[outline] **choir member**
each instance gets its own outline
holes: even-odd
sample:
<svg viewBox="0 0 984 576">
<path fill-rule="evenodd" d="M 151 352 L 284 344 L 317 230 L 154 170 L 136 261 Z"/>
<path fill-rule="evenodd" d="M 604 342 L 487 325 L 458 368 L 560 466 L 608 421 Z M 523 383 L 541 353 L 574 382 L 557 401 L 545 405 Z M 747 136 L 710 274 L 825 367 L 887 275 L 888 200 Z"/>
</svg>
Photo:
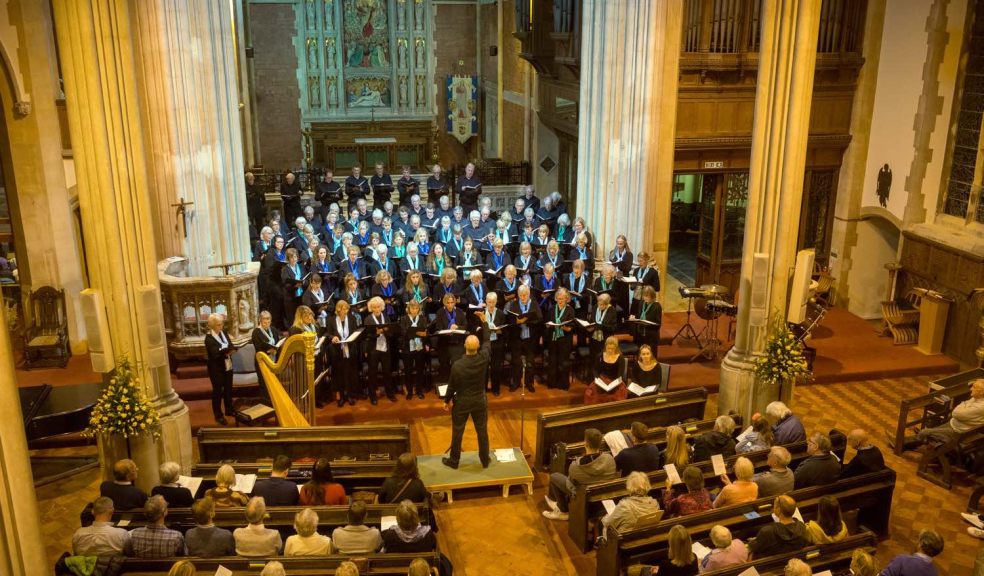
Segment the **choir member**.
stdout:
<svg viewBox="0 0 984 576">
<path fill-rule="evenodd" d="M 457 300 L 453 293 L 445 293 L 442 297 L 442 306 L 435 316 L 434 327 L 436 332 L 465 330 L 468 321 L 464 312 L 456 307 Z M 447 382 L 450 374 L 451 365 L 463 355 L 463 348 L 464 336 L 460 334 L 446 334 L 438 336 L 439 362 L 439 377 L 441 382 Z"/>
<path fill-rule="evenodd" d="M 348 247 L 347 252 L 347 258 L 337 266 L 339 273 L 347 275 L 350 274 L 354 277 L 356 281 L 360 281 L 367 276 L 366 265 L 360 257 L 360 251 L 359 247 L 353 245 Z"/>
<path fill-rule="evenodd" d="M 371 289 L 370 295 L 374 298 L 380 298 L 384 304 L 384 312 L 387 322 L 394 322 L 398 314 L 398 304 L 400 295 L 396 284 L 390 274 L 387 270 L 379 270 L 375 276 L 375 282 Z"/>
<path fill-rule="evenodd" d="M 560 287 L 555 294 L 555 303 L 546 316 L 545 332 L 544 337 L 546 341 L 549 358 L 547 365 L 547 383 L 549 388 L 569 389 L 572 339 L 572 332 L 574 317 L 573 307 L 569 306 L 569 295 L 566 289 Z"/>
<path fill-rule="evenodd" d="M 404 384 L 407 400 L 411 399 L 414 392 L 420 400 L 424 398 L 425 373 L 428 360 L 427 331 L 427 320 L 421 312 L 421 300 L 411 296 L 406 305 L 407 313 L 400 320 L 400 350 L 404 368 Z M 416 273 L 417 279 L 421 276 Z"/>
<path fill-rule="evenodd" d="M 314 207 L 309 205 L 303 208 L 303 215 L 308 225 L 311 226 L 316 235 L 323 228 L 324 220 L 320 214 L 321 213 L 316 213 Z"/>
<path fill-rule="evenodd" d="M 453 265 L 451 259 L 445 254 L 445 250 L 442 244 L 435 242 L 432 247 L 431 251 L 426 260 L 425 269 L 426 273 L 440 278 L 446 268 L 451 268 Z"/>
<path fill-rule="evenodd" d="M 300 183 L 292 172 L 286 172 L 284 179 L 281 183 L 280 192 L 284 208 L 284 215 L 288 222 L 292 222 L 298 217 L 302 215 L 301 201 L 302 191 Z"/>
<path fill-rule="evenodd" d="M 399 195 L 399 205 L 404 206 L 409 204 L 411 195 L 419 195 L 420 191 L 420 182 L 411 176 L 411 168 L 405 164 L 402 168 L 402 175 L 397 184 Z"/>
<path fill-rule="evenodd" d="M 358 164 L 352 167 L 352 174 L 345 179 L 345 191 L 349 206 L 356 206 L 359 199 L 364 200 L 369 192 L 369 182 L 361 175 L 361 166 Z"/>
<path fill-rule="evenodd" d="M 414 234 L 414 240 L 417 245 L 417 250 L 419 254 L 425 257 L 429 255 L 431 244 L 427 230 L 422 228 L 417 228 Z M 418 219 L 415 215 L 411 220 Z"/>
<path fill-rule="evenodd" d="M 453 268 L 449 267 L 444 270 L 433 289 L 434 299 L 443 303 L 445 296 L 449 295 L 455 298 L 457 303 L 457 301 L 461 286 L 458 280 L 457 271 Z"/>
<path fill-rule="evenodd" d="M 503 244 L 505 246 L 509 245 L 513 240 L 513 236 L 511 232 L 511 222 L 506 214 L 503 217 L 496 221 L 495 226 L 491 233 L 492 242 L 496 239 L 500 240 Z"/>
<path fill-rule="evenodd" d="M 359 226 L 361 220 L 358 208 L 350 205 L 348 209 L 349 218 L 342 223 L 345 227 L 345 231 L 354 235 L 358 232 Z"/>
<path fill-rule="evenodd" d="M 655 266 L 651 265 L 650 255 L 646 252 L 640 252 L 637 257 L 638 265 L 632 272 L 632 276 L 636 278 L 640 283 L 640 287 L 649 286 L 653 288 L 655 292 L 660 292 L 660 287 L 659 268 Z"/>
<path fill-rule="evenodd" d="M 452 223 L 452 239 L 448 242 L 444 243 L 446 252 L 451 259 L 456 259 L 458 255 L 464 246 L 464 240 L 463 227 L 460 225 Z"/>
<path fill-rule="evenodd" d="M 550 234 L 550 230 L 547 224 L 541 224 L 536 231 L 536 235 L 531 243 L 535 247 L 545 249 L 551 241 Z"/>
<path fill-rule="evenodd" d="M 349 304 L 350 312 L 353 316 L 361 319 L 360 315 L 363 304 L 364 296 L 354 275 L 350 273 L 346 273 L 343 277 L 338 294 L 336 297 L 336 307 L 338 302 L 344 301 Z"/>
<path fill-rule="evenodd" d="M 261 262 L 263 257 L 269 249 L 274 236 L 273 230 L 268 226 L 263 226 L 260 232 L 260 237 L 257 241 L 254 247 L 253 256 L 252 260 L 256 262 Z"/>
<path fill-rule="evenodd" d="M 611 335 L 604 342 L 598 353 L 593 355 L 593 378 L 600 381 L 606 385 L 611 385 L 617 378 L 619 381 L 618 385 L 610 391 L 606 391 L 594 382 L 588 386 L 584 393 L 585 404 L 591 404 L 616 400 L 622 400 L 627 397 L 626 368 L 626 362 L 621 353 L 618 339 Z"/>
<path fill-rule="evenodd" d="M 535 391 L 534 384 L 534 366 L 539 337 L 539 327 L 542 321 L 542 313 L 532 300 L 529 286 L 521 284 L 517 290 L 517 299 L 507 304 L 506 310 L 511 316 L 511 323 L 513 327 L 511 331 L 511 363 L 512 373 L 510 391 L 516 390 L 519 386 L 524 385 L 527 390 L 531 392 Z M 523 369 L 526 365 L 525 380 L 523 382 Z"/>
<path fill-rule="evenodd" d="M 502 295 L 502 302 L 503 308 L 517 298 L 518 289 L 521 284 L 517 277 L 516 267 L 510 264 L 505 266 L 502 277 L 496 285 L 495 290 Z"/>
<path fill-rule="evenodd" d="M 543 269 L 543 273 L 535 279 L 533 287 L 539 294 L 539 305 L 542 311 L 546 313 L 550 307 L 553 301 L 554 293 L 561 287 L 555 272 L 554 266 L 548 262 Z"/>
<path fill-rule="evenodd" d="M 326 332 L 332 344 L 330 350 L 332 373 L 333 392 L 337 397 L 337 404 L 340 408 L 346 400 L 350 405 L 354 405 L 359 391 L 359 379 L 360 367 L 357 343 L 345 344 L 341 343 L 358 329 L 358 319 L 351 313 L 348 301 L 340 300 L 336 303 L 334 317 L 327 323 Z"/>
<path fill-rule="evenodd" d="M 552 199 L 553 205 L 559 214 L 563 214 L 568 213 L 567 206 L 563 199 L 561 195 L 558 191 L 553 191 L 550 195 Z"/>
<path fill-rule="evenodd" d="M 513 223 L 519 223 L 524 219 L 524 215 L 526 207 L 526 203 L 522 195 L 515 200 L 513 209 L 508 212 L 512 219 Z"/>
<path fill-rule="evenodd" d="M 417 244 L 412 242 L 407 246 L 405 257 L 399 260 L 400 269 L 403 276 L 405 276 L 411 271 L 424 271 L 425 260 L 419 256 Z"/>
<path fill-rule="evenodd" d="M 481 329 L 490 343 L 491 354 L 489 368 L 491 383 L 491 389 L 494 396 L 499 396 L 502 384 L 508 382 L 508 375 L 505 365 L 505 354 L 508 343 L 508 336 L 505 330 L 507 323 L 504 312 L 498 308 L 498 295 L 494 292 L 488 292 L 485 296 L 485 306 L 484 311 L 480 311 L 477 315 Z"/>
<path fill-rule="evenodd" d="M 640 345 L 648 345 L 651 349 L 654 356 L 657 354 L 660 335 L 662 312 L 661 306 L 657 299 L 657 294 L 651 285 L 643 286 L 641 291 L 642 295 L 641 299 L 634 301 L 632 307 L 632 313 L 629 318 L 634 327 L 634 341 Z M 645 323 L 652 322 L 655 326 Z"/>
<path fill-rule="evenodd" d="M 571 303 L 575 311 L 575 316 L 580 319 L 584 319 L 587 317 L 590 298 L 586 290 L 591 287 L 590 276 L 585 269 L 585 262 L 581 260 L 574 260 L 572 271 L 564 276 L 564 286 L 570 291 Z"/>
<path fill-rule="evenodd" d="M 474 269 L 469 273 L 469 281 L 467 285 L 461 292 L 461 299 L 463 307 L 468 311 L 468 322 L 469 330 L 474 333 L 478 331 L 480 324 L 480 318 L 479 314 L 485 307 L 485 298 L 487 291 L 485 286 L 483 273 L 480 270 Z"/>
<path fill-rule="evenodd" d="M 312 273 L 309 282 L 307 289 L 303 293 L 301 301 L 303 306 L 312 310 L 319 325 L 324 326 L 328 315 L 327 309 L 331 298 L 330 294 L 323 287 L 323 280 L 321 275 L 317 273 Z"/>
<path fill-rule="evenodd" d="M 245 173 L 245 190 L 247 201 L 247 211 L 249 220 L 252 226 L 257 230 L 263 227 L 264 219 L 266 215 L 266 199 L 262 189 L 255 184 L 255 176 L 250 172 Z"/>
<path fill-rule="evenodd" d="M 207 322 L 209 330 L 204 339 L 207 355 L 207 368 L 212 389 L 212 410 L 215 421 L 221 425 L 226 425 L 227 421 L 222 412 L 221 405 L 225 403 L 225 416 L 234 416 L 232 393 L 232 386 L 233 372 L 231 355 L 236 349 L 228 335 L 224 330 L 224 315 L 213 313 L 208 316 Z"/>
<path fill-rule="evenodd" d="M 335 262 L 337 267 L 348 258 L 349 250 L 353 245 L 353 234 L 346 232 L 342 235 L 340 245 L 332 252 L 332 258 Z"/>
<path fill-rule="evenodd" d="M 284 292 L 281 277 L 282 268 L 286 262 L 285 242 L 283 236 L 275 236 L 273 242 L 261 264 L 260 279 L 260 287 L 266 306 L 273 316 L 275 326 L 281 330 L 285 327 L 284 318 Z"/>
<path fill-rule="evenodd" d="M 522 241 L 533 243 L 537 236 L 538 225 L 532 208 L 526 208 L 524 212 L 524 217 L 514 221 L 514 234 Z"/>
<path fill-rule="evenodd" d="M 573 230 L 570 225 L 570 218 L 566 213 L 562 213 L 558 216 L 556 229 L 554 232 L 554 239 L 560 244 L 567 244 L 571 242 L 573 238 Z"/>
<path fill-rule="evenodd" d="M 612 303 L 618 307 L 622 307 L 623 313 L 627 304 L 627 290 L 625 284 L 617 281 L 616 270 L 615 266 L 609 262 L 605 262 L 601 268 L 601 274 L 594 280 L 593 290 L 596 296 L 602 293 L 609 293 L 612 297 Z"/>
<path fill-rule="evenodd" d="M 481 267 L 483 264 L 483 260 L 474 240 L 466 236 L 463 242 L 462 248 L 456 256 L 456 266 L 463 268 L 463 272 L 472 267 Z"/>
<path fill-rule="evenodd" d="M 465 212 L 461 206 L 455 206 L 452 211 L 452 223 L 453 227 L 455 224 L 459 225 L 464 229 L 468 224 L 468 223 L 465 217 Z"/>
<path fill-rule="evenodd" d="M 511 259 L 509 255 L 505 250 L 505 244 L 501 238 L 497 237 L 492 241 L 492 248 L 488 255 L 486 263 L 487 270 L 491 271 L 495 275 L 501 274 L 505 266 L 511 265 Z"/>
<path fill-rule="evenodd" d="M 626 238 L 624 235 L 618 235 L 616 239 L 616 244 L 609 254 L 609 261 L 616 267 L 617 271 L 624 275 L 628 275 L 631 270 L 633 261 L 633 257 Z"/>
<path fill-rule="evenodd" d="M 665 387 L 662 381 L 662 371 L 652 348 L 648 344 L 643 344 L 639 349 L 637 361 L 630 366 L 628 377 L 628 384 L 634 383 L 643 388 L 656 385 L 656 389 L 651 393 L 657 393 Z"/>
<path fill-rule="evenodd" d="M 340 185 L 333 180 L 333 170 L 330 168 L 326 168 L 321 181 L 317 183 L 315 190 L 315 198 L 321 205 L 320 211 L 323 220 L 327 221 L 327 216 L 330 204 L 336 204 L 341 201 L 342 197 Z"/>
<path fill-rule="evenodd" d="M 454 232 L 452 228 L 450 216 L 442 216 L 439 220 L 434 233 L 434 240 L 443 244 L 448 244 L 454 236 Z"/>
<path fill-rule="evenodd" d="M 380 234 L 371 231 L 368 244 L 363 247 L 363 251 L 362 258 L 366 264 L 367 272 L 371 275 L 373 274 L 372 270 L 378 263 L 378 246 L 382 245 Z"/>
<path fill-rule="evenodd" d="M 288 248 L 286 252 L 287 261 L 281 272 L 281 284 L 283 287 L 283 302 L 285 318 L 289 321 L 293 319 L 296 309 L 300 302 L 301 297 L 303 293 L 303 285 L 305 278 L 304 268 L 300 264 L 297 250 L 293 248 Z"/>
<path fill-rule="evenodd" d="M 399 206 L 397 218 L 392 222 L 395 229 L 402 231 L 405 235 L 409 236 L 410 226 L 410 218 L 408 206 Z"/>
<path fill-rule="evenodd" d="M 594 309 L 590 315 L 589 319 L 593 325 L 589 335 L 591 355 L 593 357 L 600 353 L 604 346 L 604 342 L 614 333 L 617 326 L 617 315 L 616 310 L 612 303 L 610 294 L 603 293 L 597 296 Z"/>
<path fill-rule="evenodd" d="M 390 200 L 394 188 L 391 176 L 385 171 L 383 162 L 375 162 L 375 173 L 370 180 L 370 187 L 372 191 L 373 201 L 373 207 L 381 209 L 385 202 Z"/>
<path fill-rule="evenodd" d="M 428 179 L 426 184 L 429 202 L 434 202 L 438 201 L 440 197 L 446 194 L 449 188 L 447 179 L 443 177 L 441 166 L 435 163 L 432 169 L 432 175 Z"/>
<path fill-rule="evenodd" d="M 409 212 L 411 219 L 415 216 L 422 217 L 425 213 L 425 209 L 422 203 L 422 201 L 419 195 L 412 195 L 411 198 L 409 208 Z"/>
<path fill-rule="evenodd" d="M 423 274 L 418 270 L 412 270 L 406 276 L 406 283 L 404 287 L 402 295 L 407 304 L 413 301 L 422 304 L 428 301 L 430 292 L 427 285 L 423 279 Z"/>
<path fill-rule="evenodd" d="M 438 207 L 436 211 L 436 215 L 441 218 L 447 216 L 450 220 L 453 215 L 453 208 L 452 208 L 449 196 L 443 195 L 439 198 Z"/>
<path fill-rule="evenodd" d="M 549 240 L 545 251 L 540 257 L 537 262 L 537 267 L 542 270 L 547 263 L 551 264 L 558 273 L 560 272 L 565 263 L 558 244 L 555 240 Z"/>
<path fill-rule="evenodd" d="M 380 233 L 380 237 L 383 243 L 390 247 L 393 246 L 396 232 L 393 227 L 391 217 L 383 217 Z"/>
<path fill-rule="evenodd" d="M 368 221 L 363 220 L 359 222 L 357 233 L 353 236 L 353 243 L 361 248 L 368 246 L 371 238 L 370 225 Z"/>
<path fill-rule="evenodd" d="M 383 299 L 377 296 L 370 299 L 368 303 L 368 311 L 363 325 L 367 328 L 369 337 L 367 341 L 368 353 L 368 387 L 369 397 L 372 404 L 377 404 L 377 389 L 380 384 L 384 384 L 387 398 L 392 402 L 396 401 L 396 389 L 392 375 L 391 363 L 393 342 L 388 329 L 393 326 L 384 313 L 385 303 Z"/>
<path fill-rule="evenodd" d="M 464 212 L 469 213 L 477 208 L 478 200 L 482 190 L 482 183 L 475 173 L 475 165 L 472 163 L 468 163 L 465 168 L 464 175 L 457 179 L 455 186 L 459 205 L 461 206 Z"/>
<path fill-rule="evenodd" d="M 526 185 L 521 196 L 520 196 L 524 201 L 526 208 L 531 209 L 535 212 L 540 206 L 540 199 L 535 195 L 533 185 Z"/>
<path fill-rule="evenodd" d="M 393 238 L 393 243 L 391 247 L 392 257 L 398 264 L 401 258 L 405 258 L 407 254 L 406 235 L 401 231 L 397 230 Z"/>
<path fill-rule="evenodd" d="M 383 229 L 383 224 L 384 214 L 382 209 L 375 207 L 371 213 L 371 219 L 369 223 L 370 232 L 375 234 L 380 235 Z"/>
<path fill-rule="evenodd" d="M 572 247 L 576 245 L 578 241 L 578 237 L 583 234 L 586 238 L 585 244 L 588 248 L 592 248 L 594 244 L 593 238 L 589 230 L 588 232 L 584 218 L 579 216 L 574 218 L 572 225 L 572 239 L 570 243 Z"/>
<path fill-rule="evenodd" d="M 381 271 L 386 271 L 393 281 L 399 284 L 401 276 L 398 264 L 393 261 L 389 254 L 389 249 L 386 244 L 380 243 L 376 248 L 376 256 L 373 262 L 373 266 L 369 273 L 375 277 Z"/>
<path fill-rule="evenodd" d="M 427 203 L 424 208 L 424 213 L 421 217 L 421 222 L 423 227 L 433 231 L 436 227 L 438 220 L 435 209 L 435 206 L 431 203 Z"/>
<path fill-rule="evenodd" d="M 464 230 L 464 236 L 472 240 L 477 243 L 483 242 L 488 234 L 488 232 L 484 226 L 482 226 L 480 212 L 476 210 L 472 210 L 469 214 L 469 225 Z"/>
<path fill-rule="evenodd" d="M 269 311 L 263 310 L 258 316 L 258 325 L 252 332 L 251 337 L 251 341 L 257 354 L 261 352 L 267 354 L 271 360 L 276 360 L 276 356 L 278 349 L 279 335 L 272 329 L 272 316 Z M 269 400 L 269 393 L 266 386 L 262 371 L 258 367 L 257 372 L 258 383 L 262 397 Z"/>
<path fill-rule="evenodd" d="M 543 200 L 539 210 L 536 211 L 537 218 L 551 228 L 555 226 L 561 213 L 557 210 L 552 196 L 546 196 Z"/>
<path fill-rule="evenodd" d="M 310 333 L 318 336 L 318 327 L 313 309 L 305 305 L 300 305 L 296 309 L 292 324 L 288 331 L 290 336 L 298 335 L 306 333 Z"/>
<path fill-rule="evenodd" d="M 331 259 L 328 246 L 324 245 L 319 245 L 315 253 L 315 257 L 308 262 L 308 273 L 319 274 L 323 280 L 327 279 L 329 275 L 335 272 L 335 265 Z M 327 287 L 331 292 L 331 287 Z"/>
<path fill-rule="evenodd" d="M 317 251 L 321 244 L 320 240 L 317 236 L 312 234 L 307 243 L 307 249 L 300 253 L 300 260 L 306 269 L 310 267 L 310 262 L 315 259 Z"/>
<path fill-rule="evenodd" d="M 296 249 L 299 253 L 303 251 L 307 248 L 307 237 L 305 234 L 305 228 L 307 225 L 306 221 L 303 216 L 296 218 L 294 231 L 290 241 L 290 246 Z"/>
<path fill-rule="evenodd" d="M 529 242 L 524 241 L 520 245 L 519 254 L 514 261 L 515 266 L 519 275 L 526 278 L 523 283 L 529 283 L 530 276 L 535 270 L 535 266 L 536 262 L 532 253 L 532 248 Z"/>
<path fill-rule="evenodd" d="M 568 251 L 568 259 L 572 261 L 581 261 L 584 265 L 589 274 L 594 270 L 594 259 L 592 251 L 588 243 L 588 238 L 584 233 L 578 235 L 575 241 L 575 245 Z"/>
<path fill-rule="evenodd" d="M 325 235 L 325 244 L 329 249 L 329 253 L 333 255 L 337 252 L 339 248 L 342 244 L 342 240 L 346 232 L 343 224 L 337 222 L 330 230 L 326 228 Z M 331 219 L 331 215 L 329 215 L 329 220 Z"/>
</svg>

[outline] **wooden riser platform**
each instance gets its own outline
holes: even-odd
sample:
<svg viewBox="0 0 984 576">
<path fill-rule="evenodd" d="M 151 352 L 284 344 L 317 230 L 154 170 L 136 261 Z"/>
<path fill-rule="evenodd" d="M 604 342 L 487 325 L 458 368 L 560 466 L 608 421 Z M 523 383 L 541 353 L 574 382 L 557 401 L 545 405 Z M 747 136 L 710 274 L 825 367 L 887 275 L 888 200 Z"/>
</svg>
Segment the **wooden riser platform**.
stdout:
<svg viewBox="0 0 984 576">
<path fill-rule="evenodd" d="M 476 488 L 501 487 L 504 498 L 509 496 L 511 487 L 518 486 L 525 488 L 525 495 L 532 495 L 534 476 L 520 448 L 512 448 L 515 460 L 510 462 L 500 462 L 493 458 L 489 468 L 483 468 L 477 451 L 462 452 L 458 469 L 453 469 L 444 465 L 441 461 L 445 454 L 418 456 L 418 463 L 421 479 L 430 492 L 444 494 L 447 502 L 453 504 L 453 491 Z"/>
</svg>

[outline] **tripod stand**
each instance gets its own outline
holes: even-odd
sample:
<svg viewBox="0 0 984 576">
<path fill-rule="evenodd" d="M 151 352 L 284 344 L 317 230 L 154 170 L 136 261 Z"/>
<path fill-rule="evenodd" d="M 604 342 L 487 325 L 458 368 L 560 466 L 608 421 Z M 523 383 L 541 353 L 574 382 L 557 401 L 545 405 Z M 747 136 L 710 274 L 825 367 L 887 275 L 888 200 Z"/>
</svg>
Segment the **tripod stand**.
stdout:
<svg viewBox="0 0 984 576">
<path fill-rule="evenodd" d="M 710 360 L 716 360 L 720 358 L 721 354 L 720 348 L 722 343 L 718 338 L 718 319 L 720 314 L 716 312 L 712 312 L 710 318 L 708 319 L 703 331 L 707 332 L 704 343 L 699 350 L 688 362 L 692 363 L 699 358 L 703 357 Z"/>
<path fill-rule="evenodd" d="M 678 331 L 671 340 L 671 343 L 676 341 L 676 339 L 682 335 L 683 339 L 688 340 L 695 340 L 700 346 L 700 341 L 699 336 L 691 322 L 691 315 L 693 311 L 693 297 L 687 296 L 688 308 L 686 312 L 686 322 Z"/>
</svg>

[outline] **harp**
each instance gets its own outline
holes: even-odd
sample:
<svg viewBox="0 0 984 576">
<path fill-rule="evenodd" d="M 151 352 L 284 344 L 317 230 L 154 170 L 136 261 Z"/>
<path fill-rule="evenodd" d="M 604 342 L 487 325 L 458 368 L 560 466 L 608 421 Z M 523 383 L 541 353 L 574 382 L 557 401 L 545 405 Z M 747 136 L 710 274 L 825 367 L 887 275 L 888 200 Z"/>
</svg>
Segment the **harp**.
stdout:
<svg viewBox="0 0 984 576">
<path fill-rule="evenodd" d="M 256 355 L 258 371 L 263 375 L 280 427 L 309 427 L 315 425 L 315 382 L 314 378 L 315 362 L 315 335 L 308 332 L 286 338 L 282 345 L 275 361 L 265 352 L 258 352 Z"/>
</svg>

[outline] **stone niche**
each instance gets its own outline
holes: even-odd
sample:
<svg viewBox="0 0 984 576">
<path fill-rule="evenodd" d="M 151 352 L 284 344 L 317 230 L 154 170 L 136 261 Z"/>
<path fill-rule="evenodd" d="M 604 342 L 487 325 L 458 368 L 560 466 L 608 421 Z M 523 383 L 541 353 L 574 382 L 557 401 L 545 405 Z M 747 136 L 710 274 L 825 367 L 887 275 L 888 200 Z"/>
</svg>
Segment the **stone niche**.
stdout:
<svg viewBox="0 0 984 576">
<path fill-rule="evenodd" d="M 187 272 L 187 258 L 173 257 L 159 263 L 158 267 L 168 351 L 172 362 L 190 359 L 204 359 L 206 355 L 204 338 L 208 331 L 207 319 L 212 312 L 223 314 L 226 318 L 225 329 L 235 346 L 240 346 L 249 343 L 252 329 L 257 325 L 257 272 L 251 268 L 245 271 L 212 277 L 188 277 Z"/>
</svg>

